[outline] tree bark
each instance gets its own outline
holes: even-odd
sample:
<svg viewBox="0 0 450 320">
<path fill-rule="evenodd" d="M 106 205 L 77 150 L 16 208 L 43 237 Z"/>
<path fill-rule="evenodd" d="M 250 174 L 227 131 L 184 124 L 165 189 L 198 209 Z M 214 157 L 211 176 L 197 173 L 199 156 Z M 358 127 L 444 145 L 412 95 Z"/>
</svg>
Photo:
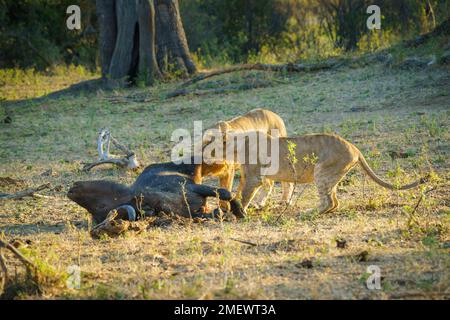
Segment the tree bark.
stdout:
<svg viewBox="0 0 450 320">
<path fill-rule="evenodd" d="M 161 74 L 156 59 L 156 45 L 155 41 L 156 37 L 155 10 L 153 0 L 138 0 L 138 19 L 140 28 L 139 37 L 139 74 L 143 77 L 146 84 L 152 84 L 154 78 L 161 78 Z"/>
<path fill-rule="evenodd" d="M 102 77 L 106 77 L 109 72 L 109 68 L 112 56 L 114 51 L 116 39 L 117 32 L 117 28 L 115 16 L 115 2 L 110 0 L 96 0 L 96 5 L 98 22 L 100 27 L 99 36 L 100 61 L 102 73 Z"/>
<path fill-rule="evenodd" d="M 156 20 L 156 25 L 157 33 L 156 38 L 158 49 L 157 58 L 158 64 L 161 70 L 167 71 L 169 68 L 168 64 L 175 64 L 176 69 L 182 70 L 184 73 L 191 74 L 195 73 L 196 69 L 195 65 L 190 57 L 189 50 L 183 26 L 180 18 L 178 0 L 155 0 Z"/>
<path fill-rule="evenodd" d="M 179 12 L 178 0 L 96 0 L 98 18 L 100 29 L 100 38 L 99 42 L 102 76 L 108 83 L 121 86 L 127 83 L 141 81 L 150 86 L 156 78 L 162 77 L 161 71 L 179 71 L 184 75 L 195 73 L 197 68 L 190 57 L 189 50 Z"/>
<path fill-rule="evenodd" d="M 112 79 L 122 80 L 124 77 L 131 76 L 132 56 L 134 41 L 134 36 L 135 26 L 137 22 L 136 9 L 136 4 L 134 1 L 126 0 L 116 0 L 117 37 L 117 39 L 109 70 L 109 74 Z"/>
</svg>

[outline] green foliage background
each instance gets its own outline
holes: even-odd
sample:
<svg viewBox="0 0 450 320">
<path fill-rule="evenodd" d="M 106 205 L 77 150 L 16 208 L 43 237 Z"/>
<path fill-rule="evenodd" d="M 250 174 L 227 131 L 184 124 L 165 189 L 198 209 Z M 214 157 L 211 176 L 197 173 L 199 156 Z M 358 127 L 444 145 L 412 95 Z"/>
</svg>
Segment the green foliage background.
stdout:
<svg viewBox="0 0 450 320">
<path fill-rule="evenodd" d="M 197 63 L 204 67 L 241 62 L 282 62 L 325 57 L 347 51 L 360 50 L 369 51 L 388 46 L 399 39 L 410 37 L 414 34 L 431 30 L 433 26 L 448 17 L 450 10 L 450 0 L 381 0 L 375 1 L 359 0 L 179 0 L 181 13 L 188 41 Z M 98 32 L 95 11 L 95 0 L 0 0 L 0 68 L 33 68 L 42 70 L 54 64 L 82 65 L 94 70 L 98 67 L 97 46 Z M 382 31 L 368 31 L 365 24 L 368 15 L 365 11 L 369 4 L 378 4 L 382 9 Z M 72 4 L 80 5 L 82 15 L 82 28 L 79 32 L 66 29 L 66 8 Z M 433 10 L 434 18 L 430 11 L 430 6 Z"/>
</svg>

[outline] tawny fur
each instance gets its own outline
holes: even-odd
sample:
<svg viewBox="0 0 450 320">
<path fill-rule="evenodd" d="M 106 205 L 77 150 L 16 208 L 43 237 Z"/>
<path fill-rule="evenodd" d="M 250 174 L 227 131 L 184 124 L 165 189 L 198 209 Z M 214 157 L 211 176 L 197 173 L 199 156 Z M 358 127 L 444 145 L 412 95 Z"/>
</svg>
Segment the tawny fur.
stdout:
<svg viewBox="0 0 450 320">
<path fill-rule="evenodd" d="M 326 134 L 310 134 L 305 136 L 279 138 L 279 167 L 277 173 L 272 175 L 261 175 L 263 166 L 259 164 L 241 164 L 241 170 L 243 174 L 242 187 L 242 204 L 245 211 L 256 193 L 266 179 L 271 180 L 302 184 L 315 183 L 317 187 L 320 198 L 319 213 L 325 213 L 335 211 L 339 205 L 336 193 L 338 182 L 358 163 L 372 180 L 383 187 L 393 190 L 404 190 L 413 188 L 425 182 L 425 178 L 405 186 L 395 186 L 382 180 L 373 171 L 358 148 L 344 139 L 336 135 Z M 262 139 L 266 139 L 269 149 L 275 138 L 263 134 Z M 249 149 L 247 138 L 244 148 Z M 236 150 L 237 153 L 243 150 Z M 258 139 L 258 149 L 260 142 Z"/>
<path fill-rule="evenodd" d="M 256 131 L 261 131 L 271 135 L 271 129 L 278 129 L 280 137 L 286 137 L 287 134 L 284 122 L 277 114 L 269 110 L 261 109 L 255 109 L 243 115 L 232 119 L 228 121 L 222 121 L 210 128 L 221 131 L 225 137 L 228 132 L 241 133 Z M 239 169 L 239 164 L 226 162 L 210 164 L 203 163 L 196 166 L 194 173 L 194 181 L 201 184 L 204 177 L 209 176 L 219 177 L 220 187 L 231 191 L 232 189 L 235 171 Z M 282 198 L 285 202 L 290 200 L 293 189 L 293 184 L 289 183 L 282 183 L 283 194 Z M 267 188 L 261 194 L 258 205 L 263 205 L 270 193 L 272 184 L 269 183 Z M 242 188 L 242 174 L 241 179 L 238 194 Z M 211 141 L 204 141 L 204 146 L 208 144 Z M 223 207 L 227 207 L 228 203 L 222 203 Z"/>
</svg>

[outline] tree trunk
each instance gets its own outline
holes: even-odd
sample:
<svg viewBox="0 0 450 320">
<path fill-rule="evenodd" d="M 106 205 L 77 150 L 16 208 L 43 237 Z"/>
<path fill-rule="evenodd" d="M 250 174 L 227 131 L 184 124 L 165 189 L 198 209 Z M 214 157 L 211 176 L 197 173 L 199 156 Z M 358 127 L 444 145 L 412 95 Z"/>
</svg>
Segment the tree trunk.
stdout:
<svg viewBox="0 0 450 320">
<path fill-rule="evenodd" d="M 109 72 L 109 68 L 112 56 L 114 51 L 116 39 L 117 32 L 117 28 L 115 16 L 115 2 L 110 0 L 97 0 L 96 3 L 98 22 L 100 28 L 99 37 L 100 61 L 102 73 L 102 77 L 106 77 Z"/>
<path fill-rule="evenodd" d="M 120 81 L 125 80 L 126 77 L 136 75 L 131 74 L 134 42 L 134 35 L 137 21 L 136 10 L 136 5 L 135 1 L 125 0 L 116 0 L 117 37 L 114 51 L 109 68 L 109 74 L 112 79 L 116 79 Z"/>
<path fill-rule="evenodd" d="M 139 75 L 142 77 L 146 84 L 151 84 L 154 78 L 161 78 L 161 74 L 156 59 L 156 45 L 155 41 L 156 37 L 155 10 L 153 0 L 138 0 L 138 12 L 139 16 L 138 19 L 140 28 L 139 37 Z"/>
<path fill-rule="evenodd" d="M 173 71 L 180 70 L 183 75 L 196 73 L 195 65 L 190 57 L 187 43 L 179 12 L 177 0 L 96 0 L 96 4 L 100 33 L 99 42 L 102 77 L 110 84 L 114 86 L 122 86 L 131 82 L 142 82 L 148 85 L 152 84 L 155 78 L 163 77 L 160 70 L 165 71 L 169 70 Z"/>
<path fill-rule="evenodd" d="M 157 46 L 157 58 L 158 64 L 161 70 L 167 71 L 169 67 L 169 64 L 174 64 L 176 69 L 181 70 L 185 73 L 192 74 L 196 72 L 196 68 L 190 56 L 184 29 L 180 18 L 178 0 L 155 0 L 156 20 L 156 26 L 157 32 L 156 36 Z"/>
<path fill-rule="evenodd" d="M 335 46 L 343 48 L 347 51 L 351 51 L 357 49 L 358 42 L 366 29 L 365 21 L 366 17 L 364 13 L 367 6 L 367 0 L 337 0 L 333 2 L 326 0 L 321 0 L 320 3 L 325 10 L 325 22 L 328 28 L 328 34 L 335 41 Z"/>
</svg>

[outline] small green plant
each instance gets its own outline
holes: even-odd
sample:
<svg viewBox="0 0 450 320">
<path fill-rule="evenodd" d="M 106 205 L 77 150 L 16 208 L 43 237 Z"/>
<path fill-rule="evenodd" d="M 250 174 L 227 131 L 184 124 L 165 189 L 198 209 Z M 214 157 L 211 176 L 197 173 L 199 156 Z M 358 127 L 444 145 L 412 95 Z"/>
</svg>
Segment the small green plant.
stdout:
<svg viewBox="0 0 450 320">
<path fill-rule="evenodd" d="M 233 294 L 235 290 L 237 285 L 236 286 L 236 281 L 235 279 L 231 277 L 227 277 L 226 279 L 225 286 L 223 290 L 225 294 L 229 295 Z"/>
<path fill-rule="evenodd" d="M 423 237 L 421 241 L 423 245 L 424 245 L 431 248 L 433 247 L 437 247 L 439 245 L 439 241 L 435 235 L 425 235 L 427 236 Z"/>
<path fill-rule="evenodd" d="M 367 281 L 372 274 L 368 272 L 363 272 L 365 273 L 362 273 L 358 279 L 359 283 L 364 286 L 366 286 L 367 282 Z"/>
<path fill-rule="evenodd" d="M 318 160 L 319 160 L 318 156 L 315 155 L 315 153 L 311 153 L 309 156 L 309 154 L 303 157 L 303 162 L 306 164 L 314 165 L 317 164 Z"/>
<path fill-rule="evenodd" d="M 438 137 L 442 135 L 447 132 L 448 128 L 444 125 L 441 124 L 438 119 L 435 115 L 431 115 L 433 116 L 422 116 L 421 119 L 421 124 L 426 128 L 428 132 L 431 137 Z"/>
<path fill-rule="evenodd" d="M 293 167 L 298 161 L 298 159 L 296 157 L 296 147 L 297 147 L 296 143 L 290 140 L 289 139 L 287 143 L 288 151 L 289 154 L 288 154 L 287 158 Z"/>
<path fill-rule="evenodd" d="M 319 212 L 320 211 L 316 208 L 308 210 L 307 210 L 303 213 L 300 216 L 300 220 L 303 221 L 308 221 L 313 222 L 319 218 L 320 217 Z"/>
<path fill-rule="evenodd" d="M 3 289 L 2 298 L 9 299 L 13 299 L 18 297 L 39 296 L 46 292 L 65 287 L 65 280 L 67 279 L 67 275 L 50 266 L 47 260 L 52 258 L 52 251 L 45 260 L 39 257 L 39 255 L 35 250 L 25 247 L 21 247 L 17 250 L 29 261 L 33 264 L 25 264 L 25 273 L 16 273 L 14 278 L 9 278 Z"/>
<path fill-rule="evenodd" d="M 96 299 L 105 300 L 112 300 L 123 299 L 124 297 L 123 293 L 118 290 L 114 287 L 108 284 L 105 284 L 101 283 L 96 286 L 95 291 L 95 297 Z"/>
</svg>

